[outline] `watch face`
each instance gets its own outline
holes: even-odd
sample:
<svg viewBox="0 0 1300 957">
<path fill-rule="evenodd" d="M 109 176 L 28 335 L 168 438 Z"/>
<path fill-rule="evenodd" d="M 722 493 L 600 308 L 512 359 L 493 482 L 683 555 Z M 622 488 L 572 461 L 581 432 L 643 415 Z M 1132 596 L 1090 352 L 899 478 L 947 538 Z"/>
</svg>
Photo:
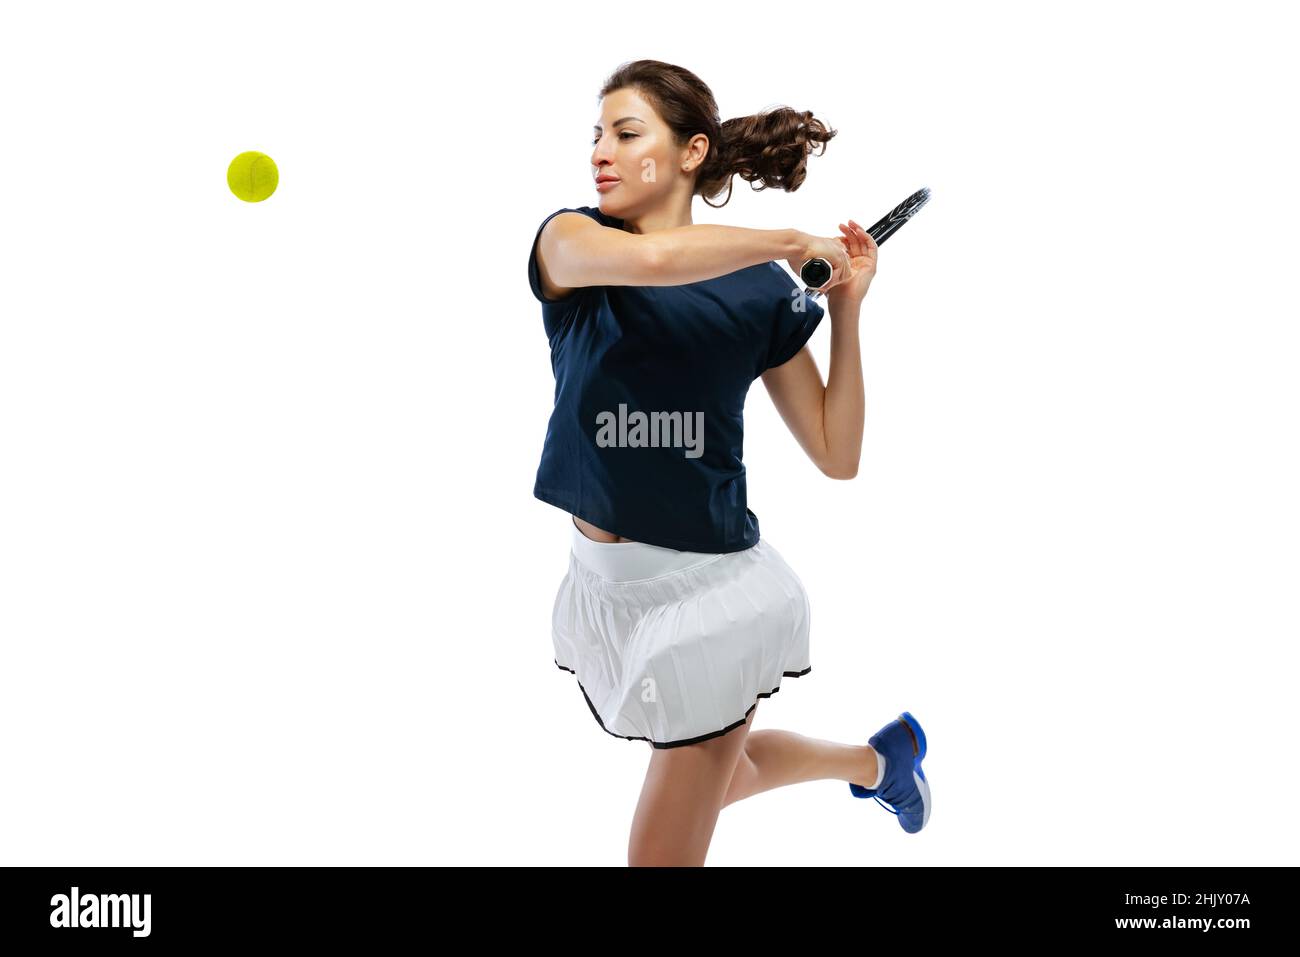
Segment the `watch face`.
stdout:
<svg viewBox="0 0 1300 957">
<path fill-rule="evenodd" d="M 825 284 L 832 276 L 833 271 L 828 261 L 819 258 L 811 260 L 803 265 L 800 272 L 801 278 L 808 287 L 817 288 Z"/>
</svg>

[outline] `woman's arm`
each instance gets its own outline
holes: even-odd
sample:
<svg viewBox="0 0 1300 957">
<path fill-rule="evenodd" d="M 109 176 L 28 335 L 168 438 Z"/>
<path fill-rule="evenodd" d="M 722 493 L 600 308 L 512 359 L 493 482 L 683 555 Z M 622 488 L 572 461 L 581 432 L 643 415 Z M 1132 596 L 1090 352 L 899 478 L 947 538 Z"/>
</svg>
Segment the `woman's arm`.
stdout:
<svg viewBox="0 0 1300 957">
<path fill-rule="evenodd" d="M 832 327 L 829 377 L 825 384 L 807 345 L 790 360 L 765 372 L 762 377 L 776 408 L 808 456 L 828 477 L 847 480 L 856 477 L 860 462 L 865 412 L 865 398 L 859 332 L 861 303 L 876 272 L 878 246 L 873 237 L 851 219 L 847 227 L 841 224 L 842 242 L 851 256 L 852 274 L 827 294 L 827 306 Z"/>
<path fill-rule="evenodd" d="M 762 378 L 775 407 L 807 455 L 827 477 L 846 480 L 856 477 L 860 461 L 865 413 L 865 392 L 862 371 L 859 332 L 860 301 L 836 300 L 828 303 L 832 330 L 831 339 L 830 372 L 826 384 L 807 345 L 793 359 L 763 373 Z"/>
<path fill-rule="evenodd" d="M 849 270 L 848 258 L 839 240 L 811 236 L 795 229 L 757 229 L 709 224 L 693 224 L 639 234 L 603 225 L 580 213 L 560 213 L 547 223 L 538 240 L 537 258 L 544 291 L 552 298 L 562 298 L 576 287 L 606 285 L 674 286 L 714 278 L 751 265 L 782 259 L 796 262 L 795 269 L 807 259 L 823 255 L 836 269 L 828 289 L 845 277 Z"/>
</svg>

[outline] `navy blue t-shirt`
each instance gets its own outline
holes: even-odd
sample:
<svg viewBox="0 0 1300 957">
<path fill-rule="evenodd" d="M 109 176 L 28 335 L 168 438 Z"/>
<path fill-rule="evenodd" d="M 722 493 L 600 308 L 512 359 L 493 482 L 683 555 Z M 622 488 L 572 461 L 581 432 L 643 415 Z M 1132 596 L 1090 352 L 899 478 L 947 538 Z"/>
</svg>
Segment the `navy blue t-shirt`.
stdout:
<svg viewBox="0 0 1300 957">
<path fill-rule="evenodd" d="M 744 402 L 751 383 L 767 370 L 798 354 L 821 321 L 824 312 L 776 262 L 762 263 L 707 280 L 675 286 L 593 286 L 577 288 L 562 300 L 548 300 L 542 289 L 536 255 L 537 239 L 548 220 L 565 211 L 584 214 L 605 226 L 623 229 L 623 221 L 586 206 L 555 210 L 539 226 L 529 258 L 529 283 L 541 306 L 555 380 L 554 402 L 534 487 L 535 497 L 630 540 L 682 550 L 714 553 L 744 550 L 759 541 L 758 517 L 747 507 L 745 467 L 742 462 Z"/>
</svg>

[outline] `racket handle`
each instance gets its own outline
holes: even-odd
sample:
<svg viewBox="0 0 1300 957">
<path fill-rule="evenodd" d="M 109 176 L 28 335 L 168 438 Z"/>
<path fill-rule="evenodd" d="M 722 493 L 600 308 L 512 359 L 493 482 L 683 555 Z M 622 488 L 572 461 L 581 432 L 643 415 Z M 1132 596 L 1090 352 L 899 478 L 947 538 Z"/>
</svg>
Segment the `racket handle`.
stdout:
<svg viewBox="0 0 1300 957">
<path fill-rule="evenodd" d="M 820 287 L 824 286 L 833 276 L 833 268 L 828 260 L 818 257 L 806 261 L 800 268 L 800 277 L 805 286 L 804 292 L 806 296 L 816 299 L 820 298 L 822 294 Z"/>
</svg>

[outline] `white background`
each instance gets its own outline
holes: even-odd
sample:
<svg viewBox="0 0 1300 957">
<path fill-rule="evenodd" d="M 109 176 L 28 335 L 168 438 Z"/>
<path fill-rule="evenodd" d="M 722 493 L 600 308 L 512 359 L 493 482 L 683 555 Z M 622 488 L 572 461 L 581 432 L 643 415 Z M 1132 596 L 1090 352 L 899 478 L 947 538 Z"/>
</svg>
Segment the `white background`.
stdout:
<svg viewBox="0 0 1300 957">
<path fill-rule="evenodd" d="M 750 506 L 813 598 L 812 671 L 760 702 L 754 723 L 857 744 L 905 708 L 927 728 L 934 815 L 920 836 L 834 780 L 769 791 L 722 810 L 709 864 L 1295 864 L 1294 684 L 1297 660 L 1297 212 L 1293 32 L 1272 4 L 831 4 L 805 25 L 789 3 L 752 3 L 723 16 L 670 6 L 491 5 L 366 3 L 7 3 L 0 24 L 0 182 L 0 864 L 622 864 L 649 748 L 602 732 L 571 676 L 552 663 L 549 611 L 567 560 L 569 518 L 530 494 L 553 396 L 547 344 L 524 267 L 538 223 L 560 206 L 596 205 L 588 157 L 600 83 L 621 62 L 646 56 L 686 65 L 711 85 L 725 119 L 781 104 L 812 110 L 840 131 L 796 194 L 737 192 L 719 211 L 696 201 L 695 221 L 833 234 L 849 216 L 867 225 L 923 184 L 933 201 L 884 247 L 862 322 L 868 415 L 859 478 L 835 483 L 807 461 L 756 382 L 746 411 Z M 228 160 L 250 148 L 273 156 L 282 180 L 268 202 L 243 204 L 225 186 Z M 811 345 L 825 373 L 830 323 Z"/>
</svg>

